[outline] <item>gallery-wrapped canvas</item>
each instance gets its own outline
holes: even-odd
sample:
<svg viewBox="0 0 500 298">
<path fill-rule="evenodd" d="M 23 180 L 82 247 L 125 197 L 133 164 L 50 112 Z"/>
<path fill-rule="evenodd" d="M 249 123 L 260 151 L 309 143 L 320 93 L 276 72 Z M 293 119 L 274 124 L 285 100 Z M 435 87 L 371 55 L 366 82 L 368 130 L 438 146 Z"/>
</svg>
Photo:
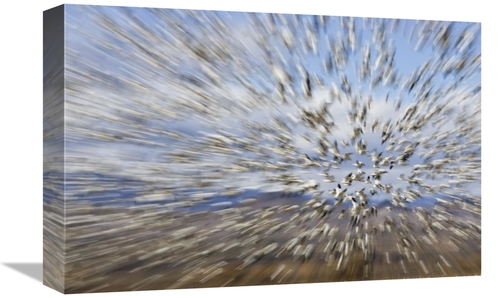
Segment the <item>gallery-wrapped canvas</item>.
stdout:
<svg viewBox="0 0 500 298">
<path fill-rule="evenodd" d="M 63 5 L 44 12 L 43 80 L 44 84 L 44 198 L 44 284 L 63 293 L 126 291 L 376 280 L 481 275 L 481 27 L 479 23 L 328 16 L 77 5 Z"/>
</svg>

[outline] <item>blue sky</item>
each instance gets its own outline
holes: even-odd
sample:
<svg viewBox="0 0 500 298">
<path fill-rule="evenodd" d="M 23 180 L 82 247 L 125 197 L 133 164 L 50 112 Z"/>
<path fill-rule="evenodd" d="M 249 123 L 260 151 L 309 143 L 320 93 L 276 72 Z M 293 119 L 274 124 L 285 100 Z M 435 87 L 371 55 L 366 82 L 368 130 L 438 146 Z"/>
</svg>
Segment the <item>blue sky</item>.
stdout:
<svg viewBox="0 0 500 298">
<path fill-rule="evenodd" d="M 139 8 L 128 9 L 133 15 L 146 25 L 161 43 L 156 43 L 131 25 L 131 20 L 117 7 L 94 7 L 126 33 L 129 39 L 123 38 L 97 23 L 93 12 L 82 10 L 80 6 L 67 5 L 66 10 L 67 19 L 66 44 L 68 52 L 67 66 L 74 70 L 92 74 L 87 80 L 90 85 L 86 85 L 73 94 L 67 95 L 75 110 L 82 109 L 89 114 L 67 119 L 76 127 L 114 134 L 119 134 L 132 130 L 129 135 L 135 135 L 137 143 L 128 145 L 115 141 L 91 141 L 77 132 L 68 142 L 69 153 L 100 156 L 111 163 L 123 163 L 120 168 L 127 168 L 126 156 L 134 155 L 144 162 L 144 167 L 150 163 L 158 163 L 167 153 L 187 145 L 167 137 L 159 137 L 154 130 L 133 130 L 134 125 L 183 133 L 190 137 L 200 137 L 203 132 L 214 133 L 217 126 L 237 135 L 241 134 L 241 120 L 251 120 L 259 123 L 268 123 L 270 114 L 287 120 L 286 113 L 296 113 L 296 109 L 292 104 L 278 105 L 274 100 L 266 102 L 264 106 L 251 108 L 249 113 L 245 108 L 251 101 L 247 90 L 234 80 L 234 64 L 229 64 L 226 72 L 217 70 L 218 65 L 205 65 L 221 75 L 222 85 L 188 90 L 177 84 L 178 79 L 164 70 L 168 68 L 178 73 L 206 78 L 202 75 L 200 63 L 187 55 L 185 46 L 177 44 L 170 25 L 152 15 L 150 10 Z M 247 24 L 248 13 L 208 12 L 208 17 L 216 16 L 229 27 L 225 41 L 231 46 L 242 46 L 249 54 L 241 61 L 257 66 L 254 70 L 242 75 L 252 85 L 274 99 L 277 94 L 272 94 L 275 83 L 256 41 L 256 28 Z M 432 45 L 427 45 L 418 52 L 414 50 L 414 41 L 409 42 L 408 33 L 417 22 L 402 20 L 397 31 L 386 36 L 388 42 L 394 42 L 396 69 L 404 76 L 409 76 L 430 58 L 444 61 L 458 53 L 453 51 L 441 59 L 436 58 L 437 52 Z M 320 59 L 310 54 L 291 57 L 282 43 L 276 41 L 276 37 L 272 37 L 273 60 L 295 79 L 294 87 L 300 92 L 301 77 L 295 64 L 298 60 L 310 74 L 315 73 L 329 86 L 332 82 L 340 87 L 339 76 L 335 73 L 329 76 L 324 74 L 322 60 L 330 54 L 325 42 L 325 34 L 321 29 L 318 38 L 321 42 L 319 52 Z M 372 64 L 376 59 L 378 53 L 372 39 L 372 29 L 365 27 L 364 20 L 355 18 L 355 27 L 361 39 L 356 41 L 356 52 L 349 55 L 349 61 L 344 72 L 354 89 L 359 90 L 364 99 L 371 95 L 375 103 L 382 102 L 389 91 L 391 101 L 397 99 L 401 85 L 393 86 L 383 86 L 371 91 L 367 83 L 359 82 L 355 72 L 362 60 L 363 49 L 366 43 L 370 44 Z M 209 25 L 200 28 L 182 11 L 164 10 L 172 22 L 174 18 L 199 39 L 183 37 L 186 43 L 200 43 L 202 48 L 211 46 L 210 39 L 222 38 L 209 29 Z M 191 107 L 201 106 L 202 101 L 193 96 L 195 91 L 220 96 L 220 102 L 208 102 L 209 107 L 218 112 L 214 119 L 196 115 L 189 109 L 173 110 L 181 104 Z M 337 41 L 338 34 L 342 34 L 341 19 L 334 17 L 328 20 L 327 34 Z M 294 102 L 313 107 L 326 100 L 328 92 L 318 88 L 311 103 L 304 104 L 300 94 L 295 97 Z M 160 55 L 166 65 L 156 66 L 129 40 L 135 40 L 145 49 L 156 55 Z M 436 87 L 445 87 L 456 79 L 451 75 L 445 78 L 438 74 L 432 84 Z M 462 89 L 469 90 L 479 82 L 481 71 L 477 71 L 470 81 L 461 85 Z M 478 25 L 470 23 L 453 23 L 452 36 L 459 34 L 465 27 Z M 306 38 L 305 27 L 292 27 L 293 37 L 299 40 Z M 367 134 L 366 138 L 372 149 L 383 150 L 376 143 L 380 136 Z M 470 50 L 472 56 L 480 52 L 480 34 L 479 30 Z M 338 106 L 338 121 L 348 126 L 344 113 L 348 107 Z M 386 111 L 380 109 L 376 113 L 390 118 L 398 116 L 393 108 Z M 404 93 L 402 112 L 415 99 L 410 95 Z M 296 142 L 301 145 L 304 153 L 313 154 L 311 146 L 299 141 L 298 132 Z M 352 170 L 352 166 L 337 170 L 339 179 Z M 205 159 L 215 162 L 231 161 L 223 158 L 207 155 Z M 299 16 L 300 21 L 307 23 L 313 21 L 313 16 Z M 253 176 L 245 180 L 251 185 L 258 179 Z M 164 144 L 153 147 L 143 140 Z M 292 23 L 295 16 L 286 15 L 287 22 Z M 397 175 L 393 174 L 389 181 L 397 183 Z M 277 62 L 278 53 L 282 54 L 284 62 Z M 391 26 L 393 20 L 383 20 L 387 27 Z M 360 161 L 368 163 L 368 157 L 359 157 Z M 303 174 L 315 180 L 316 174 Z M 231 184 L 238 185 L 242 180 L 235 179 Z M 139 165 L 130 163 L 130 170 Z M 260 19 L 264 14 L 256 14 Z"/>
<path fill-rule="evenodd" d="M 80 49 L 80 55 L 89 55 L 80 60 L 86 63 L 93 61 L 104 69 L 120 76 L 137 76 L 138 72 L 129 72 L 116 68 L 123 67 L 124 61 L 113 61 L 106 55 L 110 52 L 98 51 L 95 47 L 85 51 L 92 42 L 92 38 L 106 38 L 110 43 L 124 51 L 130 50 L 130 44 L 110 34 L 103 34 L 104 30 L 90 18 L 91 14 L 79 13 L 79 6 L 66 5 L 67 25 L 74 29 L 67 31 L 67 44 Z M 409 75 L 416 69 L 424 64 L 428 58 L 434 56 L 435 50 L 433 46 L 425 46 L 419 51 L 415 51 L 415 41 L 409 42 L 408 35 L 414 25 L 422 21 L 408 20 L 401 20 L 396 33 L 387 33 L 387 40 L 393 42 L 395 51 L 398 71 L 403 75 Z M 325 40 L 329 36 L 335 41 L 338 35 L 343 31 L 340 25 L 342 19 L 338 17 L 333 17 L 327 20 L 327 32 L 319 31 L 318 39 L 322 42 L 323 46 L 319 48 L 320 59 L 311 55 L 305 57 L 301 57 L 300 62 L 311 73 L 315 73 L 326 82 L 330 81 L 339 83 L 339 78 L 337 74 L 326 75 L 323 70 L 323 58 L 327 57 L 330 52 Z M 354 70 L 358 67 L 362 59 L 362 50 L 367 43 L 371 43 L 372 31 L 362 18 L 354 18 L 355 26 L 358 33 L 357 52 L 351 57 L 345 72 L 350 82 L 356 82 Z M 169 28 L 165 24 L 152 14 L 150 10 L 145 8 L 127 8 L 127 11 L 137 18 L 161 38 L 168 38 Z M 222 12 L 205 12 L 199 11 L 198 13 L 218 18 L 234 29 L 245 32 L 254 29 L 248 26 L 248 17 L 252 13 Z M 110 20 L 123 27 L 130 36 L 147 43 L 147 39 L 136 30 L 128 26 L 127 16 L 120 13 L 124 8 L 117 7 L 95 6 L 93 8 L 102 13 Z M 174 10 L 163 10 L 172 17 L 178 18 L 177 22 L 195 35 L 200 32 L 200 28 L 185 14 L 190 11 Z M 283 66 L 293 77 L 298 76 L 294 62 L 298 59 L 289 56 L 283 45 L 273 42 L 274 49 L 284 54 L 287 64 Z M 454 29 L 451 36 L 458 35 L 464 28 L 479 25 L 473 23 L 453 22 Z M 305 37 L 304 28 L 290 26 L 296 39 L 301 39 Z M 472 53 L 479 53 L 481 40 L 479 29 L 473 44 Z M 372 92 L 376 96 L 382 96 L 394 88 L 381 88 Z M 300 15 L 300 20 L 305 23 L 313 23 L 314 16 Z M 382 21 L 389 29 L 392 25 L 393 19 L 371 19 L 377 21 Z M 375 61 L 377 53 L 372 43 L 371 47 L 371 60 Z M 247 78 L 254 83 L 262 83 L 260 78 Z M 85 36 L 80 34 L 84 26 L 85 31 L 95 36 Z M 284 15 L 288 22 L 292 23 L 293 15 Z M 182 65 L 186 72 L 195 71 L 186 65 Z M 368 91 L 368 84 L 360 83 L 364 91 Z M 258 13 L 253 15 L 265 19 L 266 14 Z M 471 84 L 478 83 L 481 77 L 477 76 Z M 203 24 L 207 24 L 203 19 L 199 21 Z M 405 96 L 406 101 L 412 99 Z M 276 20 L 281 20 L 276 14 Z M 407 32 L 404 37 L 402 31 Z M 276 38 L 271 36 L 271 40 Z"/>
</svg>

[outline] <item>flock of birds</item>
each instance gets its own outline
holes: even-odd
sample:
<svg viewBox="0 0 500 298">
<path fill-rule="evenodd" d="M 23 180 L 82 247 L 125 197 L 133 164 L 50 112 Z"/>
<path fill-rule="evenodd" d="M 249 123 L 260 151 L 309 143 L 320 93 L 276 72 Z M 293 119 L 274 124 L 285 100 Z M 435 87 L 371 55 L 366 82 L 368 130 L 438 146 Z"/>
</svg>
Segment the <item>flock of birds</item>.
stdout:
<svg viewBox="0 0 500 298">
<path fill-rule="evenodd" d="M 380 278 L 379 268 L 397 266 L 394 277 L 415 276 L 470 274 L 480 266 L 480 262 L 461 272 L 447 253 L 458 250 L 480 254 L 480 227 L 481 129 L 480 125 L 481 63 L 479 24 L 435 21 L 419 21 L 340 17 L 76 6 L 69 11 L 70 39 L 67 50 L 67 171 L 78 174 L 90 171 L 119 176 L 116 180 L 81 179 L 68 187 L 67 226 L 68 255 L 76 268 L 96 265 L 85 258 L 110 258 L 99 266 L 107 275 L 117 271 L 123 261 L 134 259 L 138 264 L 127 273 L 164 268 L 165 272 L 137 281 L 129 289 L 138 289 L 163 280 L 169 269 L 179 274 L 179 280 L 165 287 L 202 286 L 221 278 L 217 285 L 252 283 L 223 274 L 253 269 L 260 262 L 274 266 L 267 282 L 299 282 L 306 279 L 295 266 L 308 261 L 347 275 L 354 265 L 363 269 L 358 279 Z M 107 203 L 148 203 L 120 209 L 116 205 L 97 207 L 87 199 L 129 187 L 120 183 L 124 177 L 141 181 L 134 198 L 110 196 Z M 235 200 L 245 182 L 279 191 L 272 196 Z M 67 275 L 73 290 L 82 292 L 94 279 L 85 278 L 98 269 L 88 267 Z M 95 290 L 106 289 L 101 283 L 107 278 L 95 275 Z M 212 196 L 227 193 L 227 202 L 210 202 Z M 94 23 L 82 28 L 76 21 L 83 15 Z M 437 202 L 427 209 L 418 203 L 429 199 Z M 71 29 L 80 34 L 82 40 L 71 39 Z M 113 234 L 122 235 L 112 241 L 105 238 Z"/>
</svg>

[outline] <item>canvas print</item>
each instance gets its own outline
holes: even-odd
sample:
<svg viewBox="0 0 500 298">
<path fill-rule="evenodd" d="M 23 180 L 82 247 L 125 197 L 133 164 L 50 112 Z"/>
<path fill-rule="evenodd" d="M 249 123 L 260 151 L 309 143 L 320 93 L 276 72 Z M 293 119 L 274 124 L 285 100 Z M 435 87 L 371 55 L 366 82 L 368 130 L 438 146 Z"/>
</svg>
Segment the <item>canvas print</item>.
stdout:
<svg viewBox="0 0 500 298">
<path fill-rule="evenodd" d="M 44 284 L 61 292 L 72 293 L 147 290 L 468 276 L 481 275 L 481 24 L 455 21 L 388 19 L 335 16 L 74 5 L 65 5 L 44 11 Z"/>
</svg>

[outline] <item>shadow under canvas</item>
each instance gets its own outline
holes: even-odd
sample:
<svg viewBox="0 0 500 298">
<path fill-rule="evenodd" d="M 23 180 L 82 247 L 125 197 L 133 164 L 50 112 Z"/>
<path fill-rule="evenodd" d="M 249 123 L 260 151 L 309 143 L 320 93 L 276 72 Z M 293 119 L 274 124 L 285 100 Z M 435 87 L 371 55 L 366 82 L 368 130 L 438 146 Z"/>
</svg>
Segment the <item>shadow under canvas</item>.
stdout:
<svg viewBox="0 0 500 298">
<path fill-rule="evenodd" d="M 40 282 L 41 283 L 43 283 L 43 264 L 41 263 L 3 263 L 3 266 L 4 265 L 15 270 Z"/>
</svg>

